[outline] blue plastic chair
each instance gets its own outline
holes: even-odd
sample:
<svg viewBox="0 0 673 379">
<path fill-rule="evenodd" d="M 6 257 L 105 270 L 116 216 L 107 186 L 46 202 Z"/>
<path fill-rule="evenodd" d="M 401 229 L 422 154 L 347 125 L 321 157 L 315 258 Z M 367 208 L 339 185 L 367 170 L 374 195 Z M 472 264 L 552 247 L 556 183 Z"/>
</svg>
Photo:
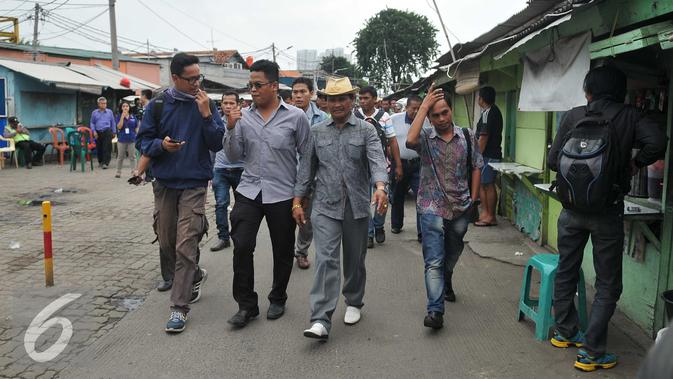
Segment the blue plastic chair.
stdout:
<svg viewBox="0 0 673 379">
<path fill-rule="evenodd" d="M 518 321 L 522 321 L 525 315 L 536 323 L 535 336 L 537 340 L 545 340 L 549 338 L 549 330 L 554 324 L 554 319 L 552 314 L 554 285 L 554 281 L 558 265 L 559 256 L 555 254 L 537 254 L 529 259 L 524 270 L 520 295 L 518 315 Z M 581 330 L 585 331 L 587 323 L 586 292 L 583 272 L 580 268 L 580 276 L 578 286 L 578 302 L 577 306 Z M 537 299 L 531 298 L 530 294 L 532 270 L 534 269 L 538 270 L 541 276 L 539 296 Z"/>
</svg>

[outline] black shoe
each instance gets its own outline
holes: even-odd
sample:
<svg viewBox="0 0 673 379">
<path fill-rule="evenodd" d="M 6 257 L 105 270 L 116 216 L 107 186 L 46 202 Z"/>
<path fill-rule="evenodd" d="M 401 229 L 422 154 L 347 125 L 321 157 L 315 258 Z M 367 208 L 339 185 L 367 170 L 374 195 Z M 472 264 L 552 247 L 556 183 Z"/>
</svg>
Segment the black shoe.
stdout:
<svg viewBox="0 0 673 379">
<path fill-rule="evenodd" d="M 380 244 L 384 242 L 385 242 L 385 232 L 383 228 L 377 228 L 379 229 L 375 229 L 375 236 L 376 242 Z"/>
<path fill-rule="evenodd" d="M 456 296 L 454 291 L 452 290 L 445 290 L 444 300 L 448 302 L 456 302 Z"/>
<path fill-rule="evenodd" d="M 211 251 L 218 251 L 231 246 L 231 243 L 229 239 L 224 240 L 220 239 L 219 239 L 217 243 L 210 248 Z"/>
<path fill-rule="evenodd" d="M 422 243 L 422 234 L 418 234 L 417 239 L 418 242 L 421 243 Z"/>
<path fill-rule="evenodd" d="M 158 292 L 162 292 L 170 290 L 172 288 L 173 280 L 163 281 L 164 280 L 160 281 L 157 287 Z"/>
<path fill-rule="evenodd" d="M 278 319 L 283 316 L 284 312 L 285 312 L 286 306 L 282 304 L 271 303 L 268 309 L 267 314 L 267 319 L 272 320 Z"/>
<path fill-rule="evenodd" d="M 250 320 L 258 316 L 259 314 L 259 308 L 255 308 L 255 309 L 250 311 L 246 310 L 240 310 L 233 316 L 228 320 L 228 323 L 236 327 L 242 328 L 246 326 Z"/>
<path fill-rule="evenodd" d="M 428 312 L 424 319 L 424 326 L 427 327 L 434 329 L 441 329 L 443 326 L 443 314 L 438 312 Z"/>
<path fill-rule="evenodd" d="M 402 229 L 401 231 L 401 228 L 391 228 L 391 232 L 394 234 L 398 234 L 401 233 Z"/>
<path fill-rule="evenodd" d="M 201 279 L 193 283 L 192 288 L 192 295 L 190 300 L 190 304 L 196 303 L 201 297 L 202 293 L 203 285 L 206 282 L 207 278 L 207 271 L 204 269 L 200 269 L 201 273 Z"/>
<path fill-rule="evenodd" d="M 31 164 L 34 166 L 43 166 L 42 162 L 40 161 L 36 161 Z"/>
<path fill-rule="evenodd" d="M 372 237 L 368 237 L 367 249 L 368 248 L 370 249 L 374 247 L 374 238 Z"/>
</svg>

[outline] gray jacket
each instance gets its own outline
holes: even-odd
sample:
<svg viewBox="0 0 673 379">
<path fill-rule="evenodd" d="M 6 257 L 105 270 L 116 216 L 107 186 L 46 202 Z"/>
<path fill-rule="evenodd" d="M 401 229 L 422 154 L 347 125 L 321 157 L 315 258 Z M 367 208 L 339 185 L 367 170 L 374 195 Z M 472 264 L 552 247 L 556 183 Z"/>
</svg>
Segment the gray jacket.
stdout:
<svg viewBox="0 0 673 379">
<path fill-rule="evenodd" d="M 388 182 L 387 166 L 380 141 L 374 126 L 357 118 L 352 113 L 344 128 L 338 129 L 333 119 L 326 120 L 312 127 L 307 150 L 301 158 L 298 176 L 294 191 L 296 197 L 305 197 L 310 186 L 315 181 L 315 192 L 313 204 L 314 211 L 334 219 L 343 220 L 346 197 L 350 201 L 355 219 L 368 217 L 370 213 L 370 187 L 372 182 Z"/>
</svg>

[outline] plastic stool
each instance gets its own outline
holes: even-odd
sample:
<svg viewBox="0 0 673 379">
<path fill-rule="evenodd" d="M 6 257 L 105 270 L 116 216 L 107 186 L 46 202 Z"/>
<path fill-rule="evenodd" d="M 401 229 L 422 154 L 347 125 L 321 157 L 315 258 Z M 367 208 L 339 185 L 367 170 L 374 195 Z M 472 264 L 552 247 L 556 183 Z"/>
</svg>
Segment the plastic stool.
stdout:
<svg viewBox="0 0 673 379">
<path fill-rule="evenodd" d="M 554 288 L 554 281 L 558 265 L 559 256 L 555 254 L 538 254 L 529 259 L 524 270 L 519 302 L 518 321 L 522 321 L 525 315 L 536 323 L 535 336 L 536 340 L 546 340 L 549 336 L 549 330 L 554 324 L 554 319 L 552 315 L 552 303 Z M 583 332 L 587 326 L 586 293 L 584 275 L 580 268 L 578 287 L 578 313 L 580 324 L 580 328 Z M 532 269 L 538 270 L 541 275 L 541 280 L 538 300 L 530 298 L 530 290 Z"/>
</svg>

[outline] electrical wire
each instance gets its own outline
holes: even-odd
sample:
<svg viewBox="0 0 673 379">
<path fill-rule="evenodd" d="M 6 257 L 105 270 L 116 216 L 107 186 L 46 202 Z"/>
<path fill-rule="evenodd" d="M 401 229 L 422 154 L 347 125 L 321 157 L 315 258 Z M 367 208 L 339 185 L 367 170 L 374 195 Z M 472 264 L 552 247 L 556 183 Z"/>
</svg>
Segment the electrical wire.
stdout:
<svg viewBox="0 0 673 379">
<path fill-rule="evenodd" d="M 108 9 L 104 9 L 103 11 L 97 14 L 91 18 L 87 20 L 82 22 L 81 24 L 77 24 L 70 29 L 68 29 L 65 31 L 59 34 L 58 35 L 40 39 L 40 43 L 41 42 L 57 38 L 62 36 L 72 31 L 81 27 L 81 26 L 93 21 L 104 14 L 108 12 Z"/>
<path fill-rule="evenodd" d="M 207 49 L 208 49 L 208 47 L 202 43 L 197 41 L 187 34 L 185 33 L 163 17 L 150 7 L 145 4 L 142 0 L 137 0 L 138 2 L 139 3 L 153 14 L 162 21 L 180 34 L 191 41 Z"/>
</svg>

